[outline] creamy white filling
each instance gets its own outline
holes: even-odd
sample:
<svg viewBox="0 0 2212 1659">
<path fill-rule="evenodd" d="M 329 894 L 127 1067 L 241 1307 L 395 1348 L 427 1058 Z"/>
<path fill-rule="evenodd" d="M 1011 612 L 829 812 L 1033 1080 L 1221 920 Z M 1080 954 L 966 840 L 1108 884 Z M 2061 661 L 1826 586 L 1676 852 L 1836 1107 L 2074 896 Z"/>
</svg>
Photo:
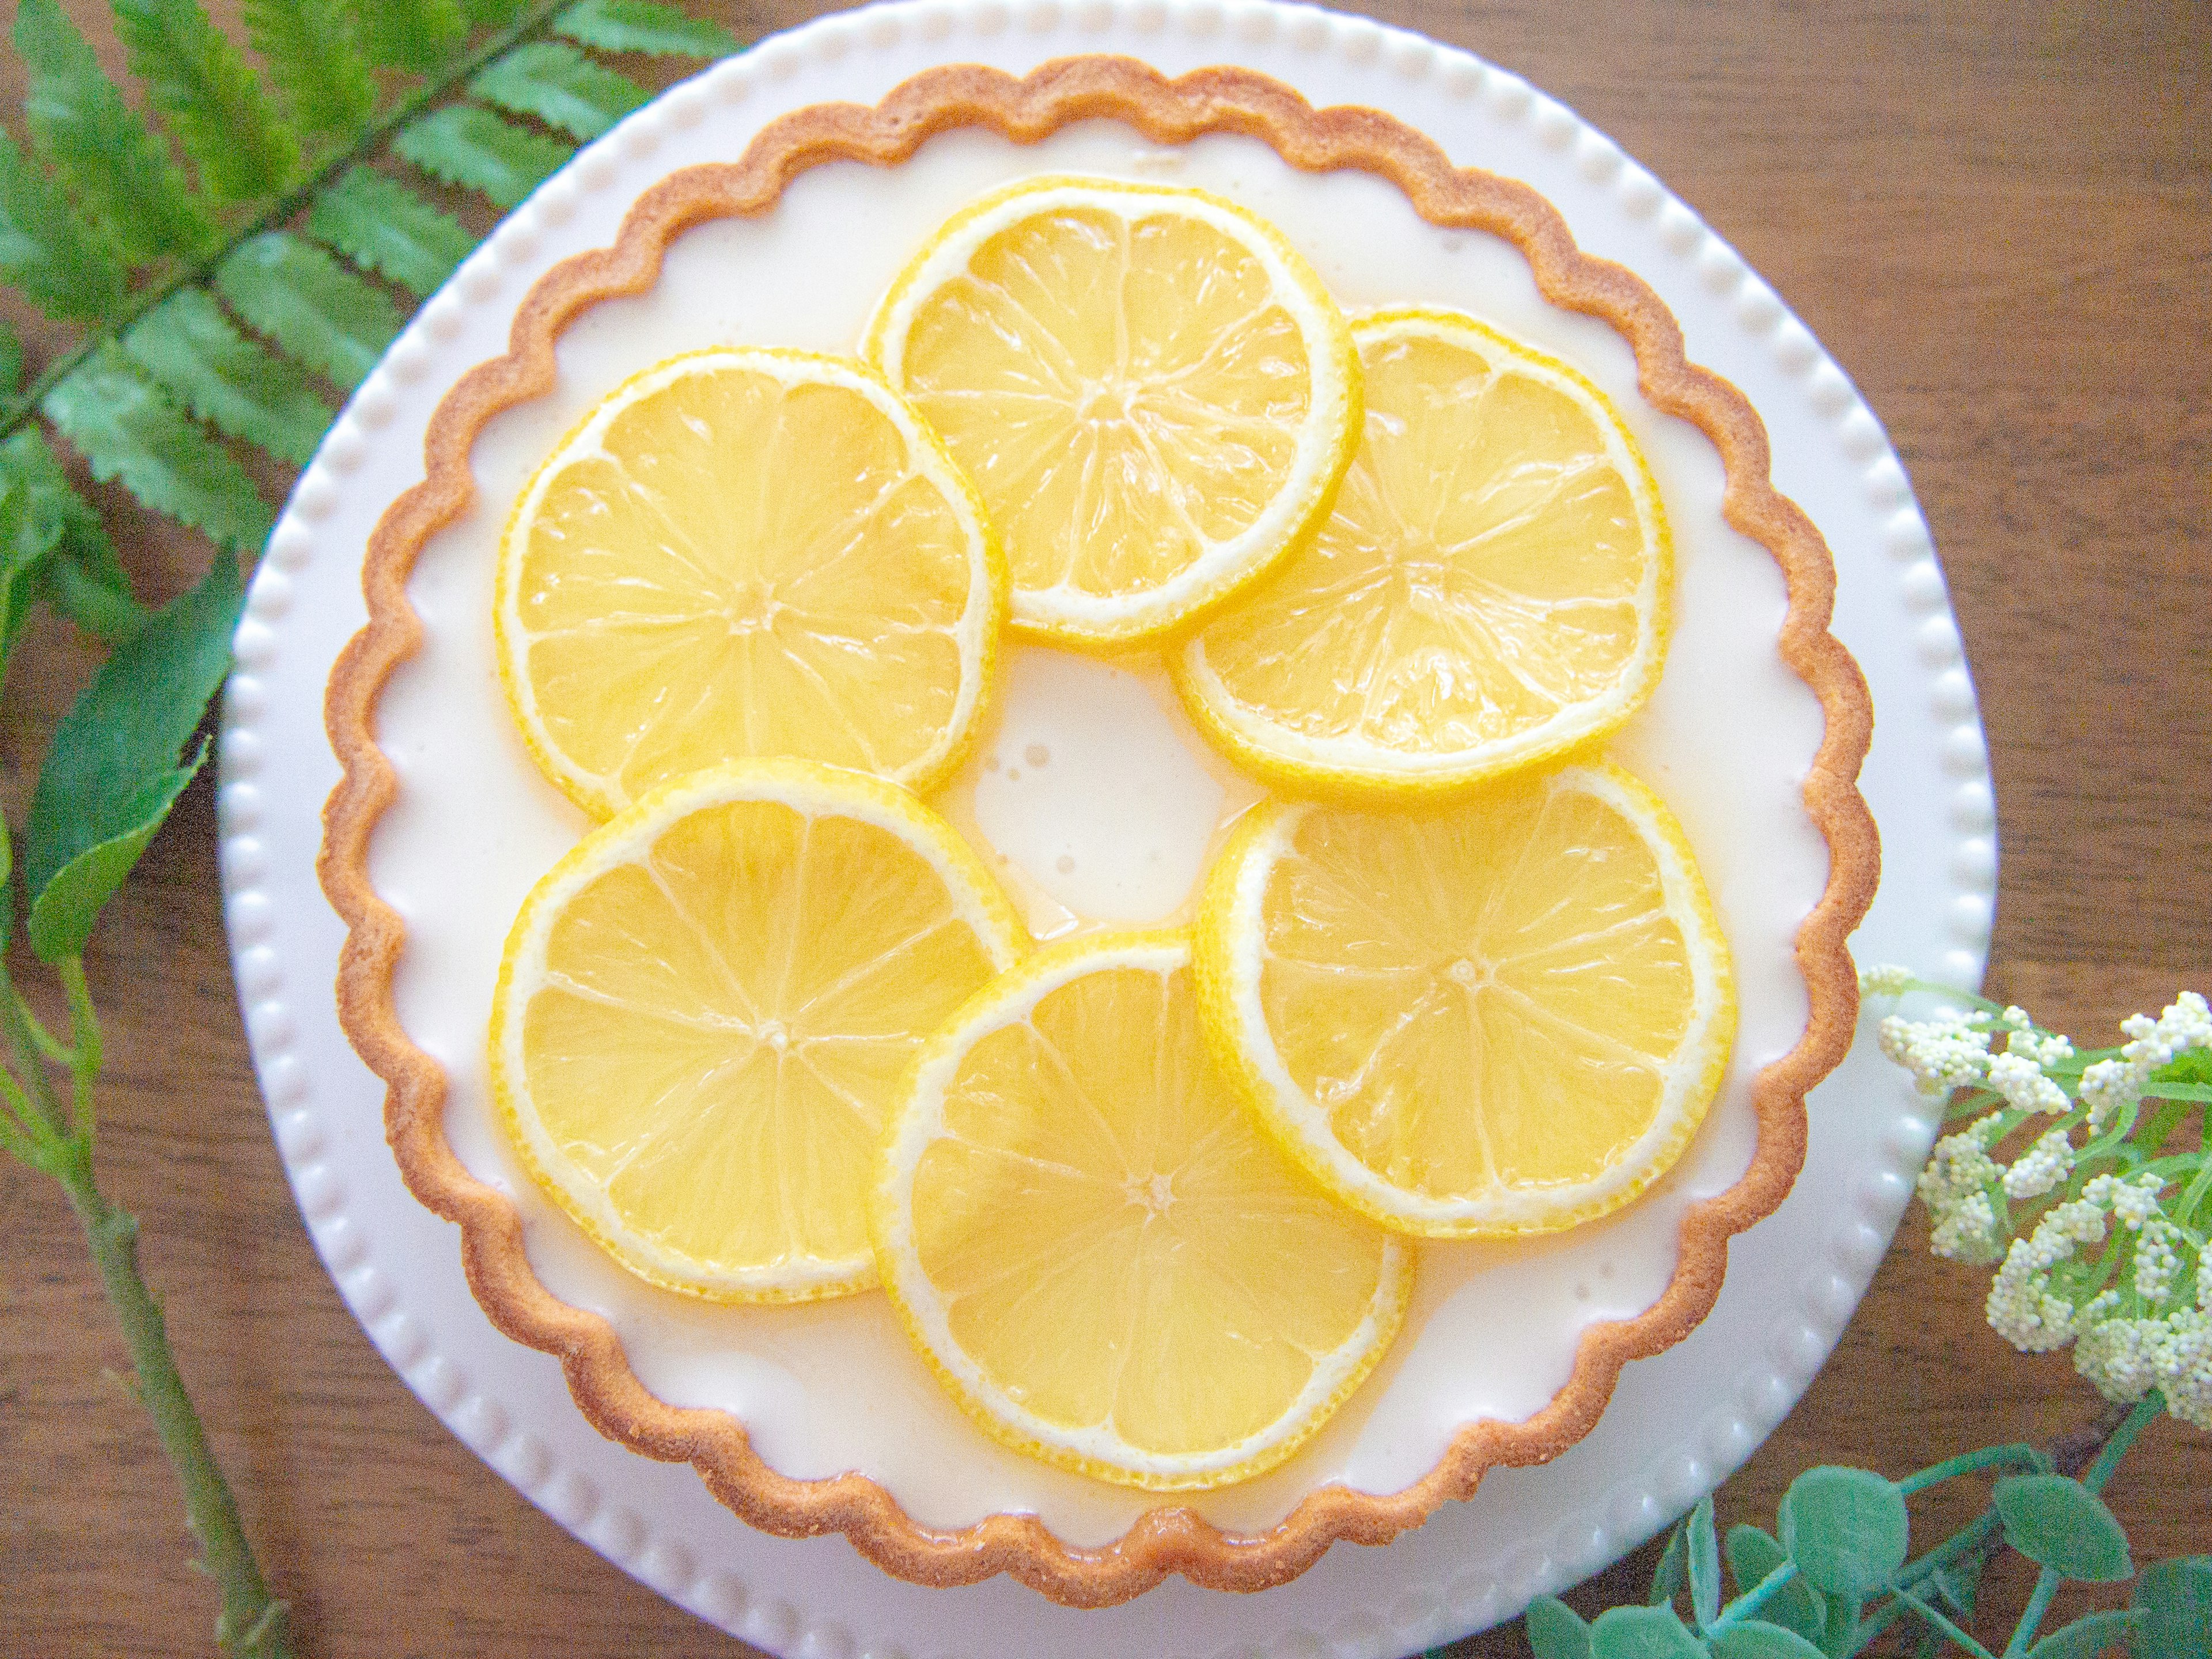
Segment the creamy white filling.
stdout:
<svg viewBox="0 0 2212 1659">
<path fill-rule="evenodd" d="M 1022 148 L 975 132 L 942 136 L 894 171 L 839 163 L 804 173 L 767 217 L 702 225 L 677 242 L 653 291 L 588 313 L 562 339 L 556 392 L 489 424 L 473 453 L 481 502 L 426 549 L 410 592 L 426 623 L 423 652 L 393 676 L 377 722 L 404 787 L 374 837 L 371 873 L 410 927 L 395 989 L 403 1024 L 448 1071 L 447 1132 L 460 1158 L 522 1207 L 532 1264 L 554 1293 L 611 1318 L 646 1385 L 669 1401 L 733 1410 L 775 1468 L 803 1479 L 864 1470 L 924 1522 L 957 1526 L 1000 1510 L 1033 1510 L 1072 1542 L 1108 1542 L 1154 1500 L 1020 1458 L 973 1430 L 913 1354 L 879 1293 L 802 1308 L 713 1308 L 652 1289 L 620 1270 L 529 1186 L 491 1115 L 483 1055 L 501 944 L 526 892 L 587 826 L 531 765 L 499 694 L 491 638 L 492 577 L 500 524 L 536 465 L 593 400 L 629 374 L 679 351 L 724 342 L 850 352 L 884 286 L 946 215 L 992 185 L 1036 172 L 1084 172 L 1205 186 L 1243 202 L 1278 224 L 1348 309 L 1407 303 L 1457 307 L 1531 340 L 1589 374 L 1623 410 L 1653 465 L 1677 539 L 1676 624 L 1667 670 L 1653 702 L 1609 751 L 1669 801 L 1696 849 L 1737 960 L 1742 1016 L 1734 1066 L 1710 1120 L 1674 1174 L 1620 1215 L 1526 1246 L 1423 1245 L 1412 1314 L 1394 1352 L 1330 1425 L 1284 1468 L 1255 1482 L 1188 1500 L 1224 1527 L 1266 1528 L 1320 1484 L 1391 1492 L 1426 1474 L 1462 1423 L 1527 1418 L 1567 1380 L 1582 1331 L 1649 1307 L 1670 1277 L 1684 1206 L 1731 1185 L 1751 1156 L 1750 1078 L 1802 1034 L 1807 999 L 1790 950 L 1796 927 L 1824 886 L 1828 856 L 1796 793 L 1822 730 L 1819 703 L 1774 652 L 1786 595 L 1772 557 L 1721 520 L 1722 467 L 1703 434 L 1642 403 L 1628 347 L 1604 325 L 1546 305 L 1517 251 L 1494 238 L 1425 225 L 1390 187 L 1368 176 L 1298 174 L 1257 142 L 1223 136 L 1164 151 L 1103 121 Z M 1129 756 L 1115 754 L 1109 672 L 1015 649 L 1008 667 L 1015 696 L 939 804 L 1009 870 L 1042 930 L 1093 906 L 1118 923 L 1174 914 L 1220 819 L 1249 800 L 1211 755 L 1158 749 L 1180 717 L 1158 703 L 1157 726 L 1128 706 Z M 1041 778 L 1091 752 L 1113 782 L 1012 797 L 1032 781 L 1006 779 L 1035 744 L 1048 751 Z"/>
</svg>

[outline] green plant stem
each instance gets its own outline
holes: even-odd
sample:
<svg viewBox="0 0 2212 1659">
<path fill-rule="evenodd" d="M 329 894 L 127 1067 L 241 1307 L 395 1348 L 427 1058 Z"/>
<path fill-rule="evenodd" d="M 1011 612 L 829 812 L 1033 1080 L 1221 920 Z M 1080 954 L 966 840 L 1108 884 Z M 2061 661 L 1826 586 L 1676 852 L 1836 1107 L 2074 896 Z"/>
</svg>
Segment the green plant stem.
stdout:
<svg viewBox="0 0 2212 1659">
<path fill-rule="evenodd" d="M 2002 1528 L 2002 1516 L 1992 1508 L 1977 1520 L 1909 1566 L 1899 1577 L 1898 1583 L 1908 1586 L 1917 1585 L 1959 1558 L 1988 1541 Z"/>
<path fill-rule="evenodd" d="M 1936 1608 L 1908 1589 L 1899 1586 L 1893 1589 L 1892 1594 L 1918 1613 L 1927 1622 L 1947 1635 L 1950 1639 L 1983 1659 L 1999 1659 L 1969 1633 L 1955 1624 Z"/>
<path fill-rule="evenodd" d="M 70 1015 L 72 1047 L 66 1063 L 71 1072 L 73 1124 L 75 1133 L 89 1144 L 94 1129 L 95 1110 L 93 1085 L 103 1062 L 102 1039 L 90 999 L 81 956 L 70 956 L 56 963 L 56 971 L 64 986 Z"/>
<path fill-rule="evenodd" d="M 94 1087 L 103 1060 L 103 1042 L 79 957 L 54 964 L 69 1003 L 73 1044 L 66 1051 L 73 1109 L 65 1108 L 46 1060 L 60 1047 L 46 1037 L 3 968 L 0 966 L 0 1022 L 15 1052 L 15 1066 L 0 1070 L 0 1088 L 14 1119 L 0 1139 L 27 1164 L 52 1176 L 63 1186 L 86 1234 L 91 1255 L 131 1355 L 136 1393 L 148 1410 L 184 1492 L 188 1524 L 202 1549 L 201 1565 L 217 1583 L 222 1599 L 216 1639 L 236 1659 L 291 1659 L 288 1607 L 272 1596 L 246 1538 L 232 1493 L 214 1456 L 175 1362 L 161 1309 L 140 1271 L 137 1255 L 137 1222 L 100 1193 L 94 1171 Z"/>
<path fill-rule="evenodd" d="M 2033 1590 L 2001 1659 L 2022 1659 L 2063 1582 L 2063 1576 L 2051 1568 L 2045 1567 L 2040 1571 Z"/>
<path fill-rule="evenodd" d="M 26 1123 L 57 1145 L 68 1138 L 71 1129 L 46 1063 L 50 1051 L 59 1048 L 36 1020 L 3 969 L 0 966 L 0 1020 L 15 1055 L 18 1091 L 29 1114 Z"/>
<path fill-rule="evenodd" d="M 189 1527 L 203 1548 L 203 1565 L 219 1586 L 222 1604 L 216 1632 L 222 1648 L 242 1659 L 288 1659 L 292 1652 L 286 1605 L 272 1597 L 244 1534 L 234 1498 L 210 1449 L 175 1363 L 160 1307 L 143 1279 L 137 1259 L 137 1224 L 132 1216 L 108 1203 L 94 1184 L 88 1139 L 73 1137 L 56 1171 L 83 1227 L 102 1283 L 124 1334 L 136 1374 L 137 1388 L 184 1490 Z"/>
<path fill-rule="evenodd" d="M 1949 1480 L 1984 1468 L 2013 1464 L 2039 1473 L 2049 1472 L 2049 1458 L 2034 1446 L 2016 1443 L 1967 1452 L 1914 1474 L 1897 1482 L 1898 1489 L 1907 1497 Z"/>
<path fill-rule="evenodd" d="M 2136 1402 L 2099 1451 L 2095 1458 L 2081 1478 L 2083 1485 L 2094 1492 L 2100 1491 L 2146 1425 L 2166 1408 L 2163 1394 L 2154 1389 Z"/>
<path fill-rule="evenodd" d="M 341 169 L 361 158 L 494 58 L 540 29 L 574 0 L 535 0 L 518 19 L 447 65 L 349 142 L 327 153 L 302 182 L 247 222 L 234 226 L 205 252 L 188 262 L 167 279 L 140 291 L 87 340 L 49 365 L 0 421 L 0 439 L 34 416 L 43 398 L 94 350 L 101 340 L 114 337 L 178 289 L 205 279 L 230 252 L 246 239 L 283 224 L 308 205 Z"/>
<path fill-rule="evenodd" d="M 1786 1559 L 1765 1576 L 1759 1583 L 1723 1609 L 1714 1622 L 1705 1629 L 1708 1637 L 1719 1636 L 1742 1621 L 1756 1616 L 1768 1601 L 1797 1576 L 1796 1564 Z"/>
</svg>

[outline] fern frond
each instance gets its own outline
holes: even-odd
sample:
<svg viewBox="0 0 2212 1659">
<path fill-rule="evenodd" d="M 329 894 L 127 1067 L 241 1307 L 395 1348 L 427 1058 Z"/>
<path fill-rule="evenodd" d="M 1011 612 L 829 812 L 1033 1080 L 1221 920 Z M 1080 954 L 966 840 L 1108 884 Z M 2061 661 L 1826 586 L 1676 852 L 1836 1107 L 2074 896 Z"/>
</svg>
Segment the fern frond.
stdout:
<svg viewBox="0 0 2212 1659">
<path fill-rule="evenodd" d="M 117 29 L 133 72 L 146 82 L 152 100 L 195 164 L 208 193 L 222 202 L 237 202 L 275 191 L 289 181 L 301 161 L 297 143 L 279 122 L 258 78 L 237 48 L 216 28 L 197 0 L 112 0 Z"/>
<path fill-rule="evenodd" d="M 469 21 L 475 26 L 497 27 L 511 22 L 520 10 L 522 0 L 462 0 L 462 9 Z"/>
<path fill-rule="evenodd" d="M 276 231 L 252 237 L 224 258 L 215 272 L 214 284 L 224 301 L 252 327 L 271 338 L 291 356 L 349 390 L 367 376 L 404 323 L 398 307 L 385 293 L 342 265 L 325 250 L 287 232 Z"/>
<path fill-rule="evenodd" d="M 553 31 L 599 51 L 714 59 L 738 51 L 742 43 L 721 27 L 652 0 L 583 0 L 557 15 Z"/>
<path fill-rule="evenodd" d="M 113 255 L 85 227 L 51 177 L 25 156 L 11 137 L 0 131 L 0 274 L 40 308 L 54 317 L 96 321 L 115 309 L 123 294 L 123 273 Z"/>
<path fill-rule="evenodd" d="M 353 166 L 319 196 L 310 208 L 305 228 L 307 234 L 356 262 L 423 297 L 434 292 L 475 246 L 478 239 L 453 217 L 395 179 L 364 166 Z"/>
<path fill-rule="evenodd" d="M 135 631 L 149 614 L 137 599 L 98 512 L 76 492 L 37 427 L 24 427 L 0 443 L 0 487 L 21 495 L 24 515 L 15 525 L 17 544 L 3 554 L 10 575 L 0 594 L 0 652 L 11 641 L 34 598 L 41 598 L 82 628 L 112 644 Z"/>
<path fill-rule="evenodd" d="M 598 138 L 651 95 L 630 79 L 590 60 L 573 46 L 553 41 L 535 41 L 518 46 L 491 63 L 470 82 L 470 90 L 483 100 L 514 113 L 532 116 L 585 142 Z"/>
<path fill-rule="evenodd" d="M 265 64 L 289 109 L 294 129 L 303 136 L 352 136 L 366 125 L 375 108 L 376 88 L 358 46 L 345 9 L 336 0 L 244 0 L 242 11 L 248 38 Z"/>
<path fill-rule="evenodd" d="M 147 507 L 202 530 L 220 544 L 243 550 L 258 550 L 273 526 L 274 514 L 233 457 L 166 398 L 159 388 L 112 343 L 103 340 L 79 367 L 50 391 L 41 404 L 45 413 L 85 457 L 95 477 L 118 480 Z"/>
<path fill-rule="evenodd" d="M 409 124 L 394 139 L 394 149 L 404 158 L 445 182 L 478 191 L 503 210 L 516 206 L 574 153 L 573 146 L 516 125 L 481 107 L 455 104 Z"/>
<path fill-rule="evenodd" d="M 426 73 L 440 66 L 466 37 L 467 27 L 455 0 L 356 0 L 355 12 L 362 43 L 374 62 L 396 68 Z"/>
<path fill-rule="evenodd" d="M 336 415 L 296 366 L 271 354 L 240 333 L 206 290 L 185 287 L 171 295 L 125 331 L 122 343 L 125 353 L 192 412 L 221 429 L 301 466 L 307 464 Z"/>
<path fill-rule="evenodd" d="M 112 236 L 127 258 L 137 262 L 204 246 L 214 228 L 166 149 L 100 69 L 88 44 L 54 0 L 21 0 L 12 36 L 29 74 L 24 112 L 36 148 L 69 185 L 83 212 Z"/>
</svg>

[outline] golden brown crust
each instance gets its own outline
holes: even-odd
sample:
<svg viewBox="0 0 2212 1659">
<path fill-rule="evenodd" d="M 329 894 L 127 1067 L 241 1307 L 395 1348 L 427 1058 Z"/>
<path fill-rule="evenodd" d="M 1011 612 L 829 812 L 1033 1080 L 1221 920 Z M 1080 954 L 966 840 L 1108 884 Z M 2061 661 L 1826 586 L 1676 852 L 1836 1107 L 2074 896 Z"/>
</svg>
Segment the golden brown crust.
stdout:
<svg viewBox="0 0 2212 1659">
<path fill-rule="evenodd" d="M 633 204 L 613 246 L 569 258 L 538 282 L 514 318 L 507 356 L 471 369 L 441 404 L 426 435 L 427 477 L 386 512 L 370 541 L 364 580 L 370 620 L 339 657 L 326 696 L 326 727 L 345 775 L 326 805 L 319 874 L 349 928 L 337 987 L 341 1024 L 387 1088 L 386 1131 L 409 1187 L 428 1208 L 460 1225 L 469 1283 L 496 1326 L 514 1340 L 559 1357 L 578 1405 L 601 1431 L 653 1459 L 691 1462 L 719 1499 L 756 1528 L 793 1537 L 839 1531 L 888 1572 L 930 1585 L 966 1584 L 1006 1571 L 1066 1606 L 1110 1606 L 1177 1572 L 1210 1588 L 1252 1591 L 1295 1577 L 1339 1539 L 1379 1545 L 1474 1487 L 1487 1468 L 1547 1462 L 1591 1430 L 1626 1362 L 1671 1346 L 1707 1315 L 1721 1286 L 1729 1237 L 1772 1212 L 1791 1186 L 1805 1155 L 1805 1091 L 1843 1059 L 1856 1022 L 1857 981 L 1844 941 L 1870 904 L 1879 866 L 1875 828 L 1855 783 L 1871 734 L 1871 699 L 1855 662 L 1829 632 L 1836 575 L 1831 554 L 1809 519 L 1771 487 L 1765 427 L 1738 390 L 1685 360 L 1680 325 L 1652 290 L 1626 269 L 1578 252 L 1559 213 L 1525 184 L 1451 166 L 1436 144 L 1389 117 L 1362 107 L 1315 109 L 1282 83 L 1235 68 L 1205 69 L 1171 81 L 1133 59 L 1092 57 L 1056 60 L 1019 79 L 976 65 L 938 69 L 903 83 L 877 106 L 818 105 L 772 122 L 737 163 L 690 167 L 658 183 Z M 404 587 L 428 537 L 473 504 L 469 447 L 489 417 L 552 387 L 555 338 L 587 306 L 650 288 L 671 240 L 702 219 L 764 213 L 796 174 L 831 160 L 896 166 L 933 133 L 972 125 L 1030 143 L 1076 120 L 1111 118 L 1168 145 L 1225 131 L 1261 139 L 1302 171 L 1356 167 L 1391 181 L 1429 222 L 1495 233 L 1521 249 L 1550 303 L 1605 320 L 1632 343 L 1645 399 L 1705 431 L 1723 458 L 1727 522 L 1772 552 L 1785 576 L 1790 602 L 1778 649 L 1822 702 L 1826 729 L 1803 795 L 1832 855 L 1828 887 L 1796 938 L 1811 1010 L 1803 1039 L 1754 1079 L 1757 1154 L 1741 1182 L 1685 1216 L 1678 1272 L 1660 1301 L 1639 1317 L 1588 1331 L 1568 1385 L 1526 1423 L 1471 1425 L 1426 1478 L 1387 1497 L 1322 1488 L 1271 1531 L 1229 1534 L 1186 1508 L 1163 1504 L 1103 1549 L 1066 1545 L 1034 1517 L 1001 1515 L 952 1532 L 916 1524 L 879 1486 L 859 1474 L 813 1482 L 787 1479 L 754 1455 L 743 1425 L 723 1412 L 671 1407 L 645 1391 L 606 1321 L 559 1303 L 531 1273 L 517 1210 L 462 1166 L 442 1135 L 443 1073 L 400 1030 L 391 996 L 404 927 L 367 877 L 368 840 L 397 782 L 373 735 L 375 705 L 388 676 L 422 636 Z"/>
</svg>

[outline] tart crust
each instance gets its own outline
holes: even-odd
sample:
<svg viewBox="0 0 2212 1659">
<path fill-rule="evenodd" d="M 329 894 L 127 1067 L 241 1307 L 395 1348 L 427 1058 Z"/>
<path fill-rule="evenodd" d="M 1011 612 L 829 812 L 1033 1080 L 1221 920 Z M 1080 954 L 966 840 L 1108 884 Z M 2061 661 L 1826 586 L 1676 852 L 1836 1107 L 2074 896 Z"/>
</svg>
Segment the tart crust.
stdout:
<svg viewBox="0 0 2212 1659">
<path fill-rule="evenodd" d="M 1856 664 L 1829 631 L 1836 576 L 1831 552 L 1806 514 L 1773 489 L 1765 426 L 1734 386 L 1685 360 L 1680 327 L 1655 292 L 1626 268 L 1579 252 L 1558 210 L 1526 184 L 1454 166 L 1429 138 L 1371 108 L 1315 108 L 1286 86 L 1249 70 L 1211 67 L 1170 80 L 1135 59 L 1091 55 L 1051 61 L 1023 78 L 975 65 L 942 68 L 908 80 L 877 106 L 815 105 L 769 123 L 738 162 L 687 167 L 652 186 L 631 206 L 613 246 L 568 259 L 538 281 L 516 313 L 507 355 L 471 369 L 441 402 L 427 430 L 427 476 L 385 512 L 369 541 L 363 580 L 370 619 L 339 656 L 326 692 L 325 726 L 344 775 L 325 807 L 319 878 L 348 928 L 337 986 L 339 1018 L 355 1047 L 386 1085 L 386 1130 L 408 1187 L 428 1208 L 461 1226 L 465 1267 L 476 1298 L 506 1335 L 559 1358 L 577 1405 L 600 1431 L 649 1458 L 692 1463 L 719 1500 L 757 1528 L 790 1537 L 841 1532 L 885 1571 L 926 1585 L 966 1585 L 1004 1571 L 1068 1607 L 1103 1607 L 1131 1599 L 1174 1573 L 1214 1589 L 1254 1591 L 1296 1577 L 1338 1540 L 1381 1545 L 1474 1488 L 1488 1468 L 1546 1462 L 1593 1428 L 1626 1363 L 1672 1346 L 1710 1312 L 1723 1281 L 1729 1239 L 1775 1210 L 1793 1183 L 1806 1152 L 1805 1092 L 1844 1058 L 1856 1024 L 1857 979 L 1844 940 L 1870 905 L 1880 867 L 1876 830 L 1855 782 L 1871 735 L 1872 701 Z M 893 167 L 936 133 L 978 126 L 1019 144 L 1103 117 L 1167 145 L 1221 131 L 1258 138 L 1303 172 L 1358 168 L 1389 181 L 1430 223 L 1491 232 L 1520 249 L 1548 302 L 1607 322 L 1632 346 L 1644 399 L 1703 430 L 1724 461 L 1723 518 L 1777 559 L 1790 597 L 1778 649 L 1822 703 L 1826 728 L 1802 798 L 1832 855 L 1826 890 L 1795 936 L 1810 1007 L 1802 1039 L 1753 1081 L 1757 1149 L 1742 1180 L 1684 1216 L 1678 1269 L 1664 1294 L 1639 1317 L 1587 1330 L 1567 1384 L 1526 1422 L 1470 1424 L 1424 1479 L 1387 1496 L 1331 1486 L 1312 1492 L 1274 1528 L 1245 1534 L 1221 1530 L 1187 1507 L 1164 1502 L 1104 1547 L 1071 1547 L 1033 1516 L 1000 1514 L 959 1530 L 917 1524 L 880 1485 L 857 1473 L 811 1482 L 784 1477 L 753 1452 L 744 1425 L 723 1411 L 670 1407 L 646 1391 L 605 1319 L 561 1303 L 532 1273 L 517 1209 L 462 1165 L 443 1135 L 444 1073 L 400 1028 L 392 995 L 404 927 L 368 880 L 368 841 L 398 781 L 374 737 L 377 702 L 389 676 L 422 638 L 405 586 L 428 539 L 475 503 L 468 453 L 487 420 L 552 388 L 557 336 L 589 306 L 651 288 L 671 240 L 702 220 L 764 214 L 798 173 L 833 160 Z"/>
</svg>

